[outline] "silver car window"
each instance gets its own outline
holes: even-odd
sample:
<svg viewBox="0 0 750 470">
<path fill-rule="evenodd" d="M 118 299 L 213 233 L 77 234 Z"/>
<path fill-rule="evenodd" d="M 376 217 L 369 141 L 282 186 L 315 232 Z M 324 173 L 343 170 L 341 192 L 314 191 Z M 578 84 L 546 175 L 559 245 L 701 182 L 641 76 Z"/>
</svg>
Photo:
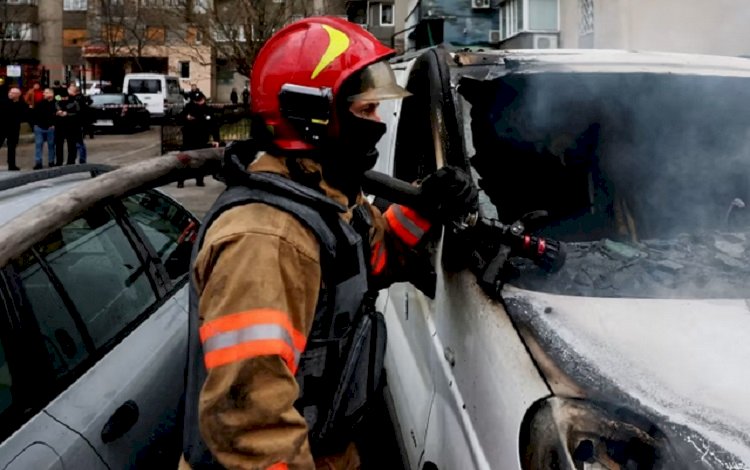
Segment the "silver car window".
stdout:
<svg viewBox="0 0 750 470">
<path fill-rule="evenodd" d="M 125 198 L 123 202 L 130 218 L 143 232 L 147 240 L 153 247 L 173 281 L 180 279 L 188 273 L 193 242 L 198 229 L 197 222 L 189 213 L 167 198 L 156 192 L 147 192 Z"/>
<path fill-rule="evenodd" d="M 12 379 L 6 358 L 4 348 L 0 342 L 0 416 L 11 407 L 13 399 L 11 391 L 12 384 Z"/>
<path fill-rule="evenodd" d="M 83 321 L 97 349 L 104 345 L 134 321 L 156 301 L 155 291 L 139 258 L 123 231 L 108 211 L 96 209 L 51 235 L 36 247 L 59 281 Z"/>
<path fill-rule="evenodd" d="M 30 308 L 37 321 L 42 338 L 52 363 L 53 369 L 57 377 L 61 377 L 73 370 L 88 357 L 89 352 L 77 327 L 74 320 L 55 287 L 35 256 L 30 251 L 14 261 L 14 266 L 19 275 Z"/>
</svg>

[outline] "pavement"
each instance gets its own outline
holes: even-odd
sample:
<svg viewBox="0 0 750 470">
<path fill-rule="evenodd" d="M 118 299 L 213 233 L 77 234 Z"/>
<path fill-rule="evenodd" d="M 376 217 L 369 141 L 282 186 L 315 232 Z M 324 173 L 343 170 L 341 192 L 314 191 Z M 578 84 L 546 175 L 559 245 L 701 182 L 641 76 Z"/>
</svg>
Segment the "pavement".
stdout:
<svg viewBox="0 0 750 470">
<path fill-rule="evenodd" d="M 96 134 L 94 139 L 86 138 L 85 142 L 87 147 L 87 163 L 98 163 L 119 166 L 134 164 L 160 155 L 161 147 L 159 126 L 153 126 L 150 130 L 127 134 Z M 206 187 L 195 187 L 195 180 L 186 180 L 184 188 L 176 188 L 175 184 L 162 187 L 161 189 L 176 199 L 188 209 L 201 219 L 225 186 L 211 177 L 205 178 Z M 31 172 L 34 165 L 34 142 L 28 140 L 19 142 L 16 152 L 17 164 L 23 171 Z M 7 149 L 4 145 L 0 151 L 0 172 L 7 172 Z M 44 165 L 47 166 L 47 151 L 45 145 L 43 156 Z M 67 158 L 67 148 L 64 156 Z"/>
</svg>

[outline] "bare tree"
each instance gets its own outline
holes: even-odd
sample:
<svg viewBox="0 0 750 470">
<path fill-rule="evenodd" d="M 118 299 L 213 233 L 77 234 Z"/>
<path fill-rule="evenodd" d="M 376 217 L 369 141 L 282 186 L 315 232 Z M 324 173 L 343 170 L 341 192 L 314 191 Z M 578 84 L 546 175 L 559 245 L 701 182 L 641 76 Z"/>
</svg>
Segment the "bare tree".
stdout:
<svg viewBox="0 0 750 470">
<path fill-rule="evenodd" d="M 182 41 L 174 38 L 184 38 L 182 33 L 187 15 L 186 6 L 182 4 L 182 0 L 101 0 L 99 14 L 95 16 L 98 20 L 101 42 L 110 58 L 129 58 L 134 71 L 142 71 L 144 67 L 144 58 L 149 56 L 145 53 L 150 46 L 163 46 Z"/>
<path fill-rule="evenodd" d="M 15 5 L 3 0 L 0 4 L 0 65 L 7 65 L 12 63 L 27 53 L 22 54 L 24 45 L 28 45 L 28 41 L 33 40 L 32 35 L 36 32 L 32 29 L 32 25 L 29 15 L 29 10 L 27 5 Z M 31 51 L 27 51 L 30 57 Z"/>
<path fill-rule="evenodd" d="M 279 29 L 291 22 L 314 14 L 337 13 L 343 12 L 343 0 L 289 0 L 285 1 L 271 0 L 215 0 L 210 3 L 204 0 L 181 0 L 192 2 L 193 22 L 202 35 L 202 43 L 208 45 L 214 50 L 217 57 L 231 61 L 237 72 L 249 78 L 254 60 L 264 43 Z"/>
</svg>

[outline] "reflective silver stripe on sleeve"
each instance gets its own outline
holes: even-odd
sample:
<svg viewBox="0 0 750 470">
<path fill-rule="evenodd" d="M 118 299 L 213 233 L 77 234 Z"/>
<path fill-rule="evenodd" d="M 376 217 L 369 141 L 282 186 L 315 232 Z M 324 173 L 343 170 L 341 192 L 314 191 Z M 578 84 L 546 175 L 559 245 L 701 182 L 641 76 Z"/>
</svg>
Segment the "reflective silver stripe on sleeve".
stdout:
<svg viewBox="0 0 750 470">
<path fill-rule="evenodd" d="M 393 213 L 401 225 L 414 236 L 418 239 L 421 239 L 425 232 L 403 213 L 400 205 L 394 205 L 391 209 Z"/>
<path fill-rule="evenodd" d="M 295 365 L 298 365 L 301 352 L 295 347 L 292 339 L 287 331 L 283 327 L 272 324 L 262 324 L 247 327 L 218 334 L 207 339 L 203 344 L 204 354 L 221 349 L 239 345 L 243 343 L 260 340 L 281 340 L 288 344 L 294 353 Z"/>
</svg>

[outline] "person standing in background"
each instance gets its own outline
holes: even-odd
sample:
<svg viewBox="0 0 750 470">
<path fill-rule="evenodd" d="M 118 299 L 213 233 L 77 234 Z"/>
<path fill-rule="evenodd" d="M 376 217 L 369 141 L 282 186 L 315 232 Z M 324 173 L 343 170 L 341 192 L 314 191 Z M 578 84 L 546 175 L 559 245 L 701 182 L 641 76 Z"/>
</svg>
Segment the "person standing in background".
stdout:
<svg viewBox="0 0 750 470">
<path fill-rule="evenodd" d="M 22 91 L 18 88 L 13 86 L 8 93 L 7 99 L 0 102 L 0 146 L 7 141 L 7 162 L 9 171 L 19 171 L 20 169 L 16 164 L 16 148 L 19 140 L 20 128 L 21 122 L 29 120 L 29 106 L 21 99 Z"/>
<path fill-rule="evenodd" d="M 27 92 L 24 97 L 24 100 L 29 107 L 32 108 L 43 99 L 43 92 L 39 83 L 34 83 L 32 87 Z"/>
<path fill-rule="evenodd" d="M 32 114 L 32 120 L 35 139 L 35 163 L 34 170 L 43 169 L 43 147 L 45 142 L 47 143 L 48 159 L 48 163 L 49 167 L 54 167 L 56 158 L 55 143 L 55 125 L 57 108 L 52 89 L 46 88 L 43 92 L 44 99 L 38 103 L 33 109 Z"/>
<path fill-rule="evenodd" d="M 66 164 L 70 165 L 75 164 L 78 150 L 78 144 L 82 137 L 81 112 L 81 102 L 76 97 L 78 90 L 76 85 L 70 85 L 67 91 L 67 96 L 57 101 L 57 110 L 56 114 L 58 121 L 55 126 L 57 131 L 62 131 L 59 137 L 56 131 L 56 165 L 63 165 L 64 148 L 63 147 L 65 141 L 67 142 L 68 156 Z M 81 163 L 85 163 L 84 159 Z"/>
<path fill-rule="evenodd" d="M 233 105 L 237 105 L 238 103 L 238 96 L 236 88 L 232 88 L 230 95 L 230 100 Z"/>
<path fill-rule="evenodd" d="M 243 105 L 248 108 L 250 95 L 247 85 L 246 85 L 242 92 L 242 97 Z"/>
</svg>

